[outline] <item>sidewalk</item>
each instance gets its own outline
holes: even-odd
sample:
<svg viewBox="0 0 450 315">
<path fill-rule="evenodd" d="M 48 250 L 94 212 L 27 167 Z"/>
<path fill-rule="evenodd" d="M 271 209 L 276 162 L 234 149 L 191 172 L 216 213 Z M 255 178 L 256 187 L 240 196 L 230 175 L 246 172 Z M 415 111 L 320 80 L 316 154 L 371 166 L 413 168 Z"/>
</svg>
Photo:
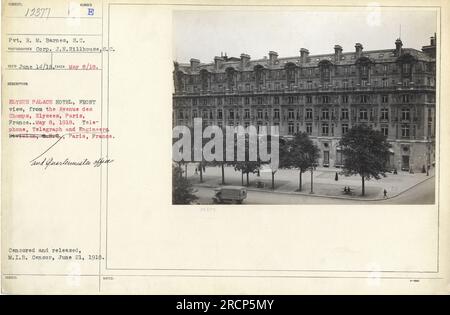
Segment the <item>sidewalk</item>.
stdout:
<svg viewBox="0 0 450 315">
<path fill-rule="evenodd" d="M 346 177 L 340 174 L 341 169 L 320 167 L 315 170 L 313 174 L 313 187 L 314 195 L 328 197 L 349 199 L 375 200 L 384 199 L 383 190 L 386 189 L 388 198 L 394 197 L 424 181 L 434 176 L 434 170 L 431 170 L 429 177 L 422 173 L 411 174 L 407 172 L 400 172 L 396 175 L 388 173 L 385 178 L 378 180 L 373 179 L 365 181 L 365 197 L 361 196 L 361 177 L 358 175 Z M 266 191 L 278 193 L 303 194 L 310 195 L 311 185 L 311 173 L 308 171 L 302 174 L 302 190 L 298 192 L 299 180 L 299 174 L 298 170 L 290 170 L 280 169 L 275 174 L 275 192 L 271 188 L 271 171 L 262 169 L 259 177 L 255 174 L 249 174 L 249 190 Z M 203 183 L 200 182 L 200 175 L 195 173 L 195 165 L 188 165 L 188 178 L 192 184 L 207 187 L 220 187 L 222 180 L 220 167 L 207 167 L 203 173 Z M 241 173 L 233 170 L 235 168 L 225 166 L 225 181 L 226 185 L 241 185 Z M 350 195 L 344 193 L 344 186 L 350 187 L 352 191 Z M 335 175 L 338 171 L 338 181 L 335 181 Z M 244 174 L 244 185 L 246 185 L 246 174 Z M 257 182 L 261 183 L 257 186 Z"/>
</svg>

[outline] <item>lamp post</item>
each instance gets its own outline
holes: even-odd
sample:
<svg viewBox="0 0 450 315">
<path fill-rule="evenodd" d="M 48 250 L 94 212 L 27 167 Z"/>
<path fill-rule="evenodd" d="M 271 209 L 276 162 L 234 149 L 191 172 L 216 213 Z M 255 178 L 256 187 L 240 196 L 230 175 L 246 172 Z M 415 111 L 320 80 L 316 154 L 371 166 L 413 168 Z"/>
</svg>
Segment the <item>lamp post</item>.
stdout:
<svg viewBox="0 0 450 315">
<path fill-rule="evenodd" d="M 312 163 L 311 167 L 310 172 L 311 170 L 311 181 L 310 194 L 314 194 L 313 187 L 313 172 L 314 166 Z"/>
<path fill-rule="evenodd" d="M 426 176 L 429 176 L 430 160 L 430 149 L 431 151 L 430 144 L 430 138 L 428 134 L 427 137 L 427 161 L 426 172 Z"/>
</svg>

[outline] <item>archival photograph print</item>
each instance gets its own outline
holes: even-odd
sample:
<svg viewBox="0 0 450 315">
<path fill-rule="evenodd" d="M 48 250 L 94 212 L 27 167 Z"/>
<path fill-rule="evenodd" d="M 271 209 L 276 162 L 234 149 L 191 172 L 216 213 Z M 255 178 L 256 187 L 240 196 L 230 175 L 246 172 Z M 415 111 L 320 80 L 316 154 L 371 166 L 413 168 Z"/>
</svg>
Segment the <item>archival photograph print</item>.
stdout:
<svg viewBox="0 0 450 315">
<path fill-rule="evenodd" d="M 436 61 L 439 44 L 436 10 L 422 8 L 385 8 L 374 5 L 361 8 L 330 8 L 323 10 L 313 7 L 294 7 L 258 10 L 191 10 L 175 11 L 173 15 L 173 59 L 172 204 L 272 204 L 276 205 L 291 204 L 435 204 L 438 147 L 438 115 Z"/>
</svg>

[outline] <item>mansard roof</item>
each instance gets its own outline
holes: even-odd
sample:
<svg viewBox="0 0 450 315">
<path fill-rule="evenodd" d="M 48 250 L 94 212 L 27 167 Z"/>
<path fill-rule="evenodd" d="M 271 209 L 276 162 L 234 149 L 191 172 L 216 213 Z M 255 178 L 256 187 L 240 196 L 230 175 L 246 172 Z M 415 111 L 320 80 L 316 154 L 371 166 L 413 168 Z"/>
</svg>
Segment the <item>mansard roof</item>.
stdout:
<svg viewBox="0 0 450 315">
<path fill-rule="evenodd" d="M 365 57 L 374 63 L 386 63 L 397 62 L 398 58 L 395 49 L 387 49 L 383 50 L 362 51 L 360 58 L 357 58 L 355 52 L 341 53 L 341 60 L 335 60 L 335 54 L 331 53 L 332 54 L 311 55 L 306 58 L 306 62 L 302 62 L 300 56 L 292 57 L 277 58 L 275 62 L 271 63 L 269 58 L 256 59 L 248 61 L 242 70 L 239 59 L 233 57 L 231 61 L 222 61 L 218 70 L 216 70 L 215 63 L 200 63 L 195 71 L 191 71 L 190 64 L 179 64 L 179 70 L 186 74 L 190 73 L 195 74 L 204 69 L 212 73 L 224 73 L 227 68 L 231 67 L 237 70 L 246 71 L 253 71 L 255 66 L 259 65 L 267 69 L 280 70 L 285 68 L 286 64 L 291 63 L 303 68 L 316 67 L 325 60 L 329 61 L 334 65 L 352 65 L 356 64 L 357 60 Z M 411 48 L 402 48 L 402 56 L 408 54 L 415 58 L 416 60 L 430 62 L 435 61 L 435 59 L 421 51 Z"/>
</svg>

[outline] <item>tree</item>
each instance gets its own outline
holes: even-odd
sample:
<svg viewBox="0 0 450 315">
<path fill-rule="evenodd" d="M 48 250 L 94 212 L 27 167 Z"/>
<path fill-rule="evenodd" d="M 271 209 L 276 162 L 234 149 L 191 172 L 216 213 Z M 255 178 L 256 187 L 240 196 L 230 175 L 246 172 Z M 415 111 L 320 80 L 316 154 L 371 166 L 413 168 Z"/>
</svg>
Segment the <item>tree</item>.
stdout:
<svg viewBox="0 0 450 315">
<path fill-rule="evenodd" d="M 258 155 L 256 161 L 250 160 L 250 142 L 247 134 L 245 137 L 245 157 L 243 161 L 239 161 L 237 157 L 238 157 L 238 149 L 239 143 L 235 138 L 234 145 L 234 161 L 228 163 L 233 166 L 235 170 L 241 172 L 241 183 L 243 186 L 243 175 L 246 174 L 246 185 L 249 186 L 249 173 L 255 173 L 259 170 L 261 166 L 261 162 Z M 258 150 L 255 151 L 258 152 Z"/>
<path fill-rule="evenodd" d="M 287 151 L 286 150 L 288 149 L 287 145 L 286 140 L 282 138 L 278 138 L 278 164 L 276 169 L 272 168 L 271 161 L 268 161 L 267 164 L 268 164 L 270 169 L 271 169 L 271 189 L 275 191 L 275 175 L 278 169 L 279 168 L 283 167 L 283 158 L 287 155 Z M 270 134 L 267 138 L 267 143 L 271 143 L 271 137 Z M 272 148 L 269 149 L 272 150 Z"/>
<path fill-rule="evenodd" d="M 319 150 L 318 148 L 309 137 L 307 133 L 302 132 L 295 134 L 293 139 L 288 141 L 284 150 L 280 150 L 280 166 L 284 168 L 291 168 L 299 170 L 299 186 L 298 191 L 302 191 L 302 173 L 309 169 L 313 168 L 319 156 Z"/>
<path fill-rule="evenodd" d="M 217 161 L 218 160 L 214 160 L 208 163 L 212 166 L 217 166 L 221 168 L 221 184 L 224 185 L 226 184 L 225 179 L 225 165 L 229 164 L 226 161 L 226 140 L 222 141 L 222 155 L 221 160 Z M 225 137 L 226 134 L 226 132 L 225 128 L 221 128 L 222 132 L 222 133 Z M 216 150 L 216 148 L 213 149 Z"/>
<path fill-rule="evenodd" d="M 194 201 L 199 198 L 193 194 L 194 190 L 191 184 L 183 175 L 183 171 L 180 165 L 172 165 L 172 204 L 190 204 Z"/>
<path fill-rule="evenodd" d="M 246 160 L 248 161 L 238 161 L 234 163 L 234 166 L 235 170 L 241 171 L 242 175 L 246 173 L 246 185 L 249 186 L 249 173 L 258 173 L 256 172 L 260 169 L 261 163 L 258 161 L 250 161 Z"/>
<path fill-rule="evenodd" d="M 340 144 L 344 158 L 343 174 L 347 176 L 358 174 L 361 176 L 362 184 L 362 196 L 365 196 L 365 179 L 369 180 L 371 178 L 380 179 L 387 171 L 386 162 L 388 158 L 391 145 L 387 142 L 386 137 L 379 131 L 371 128 L 365 125 L 357 125 L 349 130 L 340 140 Z"/>
</svg>

